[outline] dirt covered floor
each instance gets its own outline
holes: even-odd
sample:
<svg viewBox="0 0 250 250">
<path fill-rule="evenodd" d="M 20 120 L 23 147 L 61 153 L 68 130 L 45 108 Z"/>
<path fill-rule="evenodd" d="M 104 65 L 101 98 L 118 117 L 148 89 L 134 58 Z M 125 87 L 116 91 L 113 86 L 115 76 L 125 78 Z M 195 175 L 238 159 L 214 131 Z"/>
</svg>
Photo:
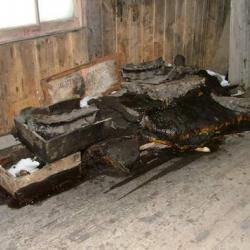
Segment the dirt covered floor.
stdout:
<svg viewBox="0 0 250 250">
<path fill-rule="evenodd" d="M 1 200 L 0 213 L 1 230 L 0 235 L 0 249 L 10 250 L 19 249 L 80 249 L 171 249 L 233 249 L 248 250 L 250 245 L 250 148 L 250 132 L 227 136 L 225 142 L 216 153 L 204 154 L 195 154 L 181 158 L 175 158 L 139 176 L 129 179 L 110 177 L 101 175 L 93 180 L 89 180 L 72 189 L 33 205 L 29 205 L 19 209 L 14 209 L 7 206 L 3 196 Z"/>
</svg>

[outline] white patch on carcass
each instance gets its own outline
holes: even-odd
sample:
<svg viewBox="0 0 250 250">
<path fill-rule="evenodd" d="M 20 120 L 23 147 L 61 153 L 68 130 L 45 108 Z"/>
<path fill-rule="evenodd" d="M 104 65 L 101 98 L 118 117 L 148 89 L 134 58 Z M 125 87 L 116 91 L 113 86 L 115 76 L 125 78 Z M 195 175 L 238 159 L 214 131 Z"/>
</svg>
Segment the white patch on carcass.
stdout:
<svg viewBox="0 0 250 250">
<path fill-rule="evenodd" d="M 87 96 L 83 98 L 80 102 L 80 106 L 81 108 L 88 107 L 89 107 L 88 102 L 93 99 L 96 99 L 98 97 Z"/>
<path fill-rule="evenodd" d="M 16 164 L 11 167 L 8 171 L 12 176 L 16 177 L 20 172 L 20 171 L 24 170 L 30 173 L 32 173 L 38 170 L 38 168 L 40 165 L 41 164 L 37 161 L 33 160 L 29 158 L 25 159 L 20 160 L 17 164 Z"/>
<path fill-rule="evenodd" d="M 220 81 L 220 85 L 223 87 L 231 86 L 230 85 L 230 83 L 224 78 L 226 78 L 225 76 L 210 70 L 206 70 L 206 72 L 211 76 L 213 76 L 218 77 L 216 78 Z"/>
</svg>

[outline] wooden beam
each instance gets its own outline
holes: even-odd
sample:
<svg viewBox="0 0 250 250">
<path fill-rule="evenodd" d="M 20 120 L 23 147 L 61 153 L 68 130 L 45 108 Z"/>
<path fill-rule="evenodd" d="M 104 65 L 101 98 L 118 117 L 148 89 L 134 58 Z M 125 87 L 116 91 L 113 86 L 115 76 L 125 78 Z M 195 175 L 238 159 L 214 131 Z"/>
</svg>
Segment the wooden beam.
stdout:
<svg viewBox="0 0 250 250">
<path fill-rule="evenodd" d="M 230 75 L 230 81 L 234 84 L 240 84 L 247 88 L 250 88 L 250 0 L 231 0 L 231 15 L 230 48 L 230 67 L 229 71 Z"/>
</svg>

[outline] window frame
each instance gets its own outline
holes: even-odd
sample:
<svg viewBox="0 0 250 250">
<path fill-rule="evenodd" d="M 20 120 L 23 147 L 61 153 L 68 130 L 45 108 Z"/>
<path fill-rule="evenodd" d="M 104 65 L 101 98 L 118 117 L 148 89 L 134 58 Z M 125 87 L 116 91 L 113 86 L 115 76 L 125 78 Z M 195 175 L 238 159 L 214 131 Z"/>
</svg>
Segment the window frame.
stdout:
<svg viewBox="0 0 250 250">
<path fill-rule="evenodd" d="M 30 25 L 17 27 L 0 29 L 0 44 L 3 44 L 11 42 L 29 39 L 44 36 L 51 34 L 74 30 L 82 28 L 85 24 L 83 16 L 83 5 L 82 0 L 73 0 L 74 6 L 74 16 L 70 19 L 63 19 L 44 22 L 39 23 L 34 25 Z M 35 0 L 36 4 L 37 23 L 39 20 L 39 11 L 37 7 L 39 1 Z"/>
</svg>

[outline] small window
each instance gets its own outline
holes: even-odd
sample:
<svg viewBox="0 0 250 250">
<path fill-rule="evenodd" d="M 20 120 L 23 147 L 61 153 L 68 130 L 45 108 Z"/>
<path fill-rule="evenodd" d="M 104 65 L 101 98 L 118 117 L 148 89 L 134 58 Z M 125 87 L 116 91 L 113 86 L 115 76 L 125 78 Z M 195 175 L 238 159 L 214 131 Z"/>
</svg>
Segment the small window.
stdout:
<svg viewBox="0 0 250 250">
<path fill-rule="evenodd" d="M 63 20 L 70 19 L 73 17 L 74 11 L 74 5 L 72 0 L 38 0 L 38 4 L 40 20 L 42 22 L 58 20 Z"/>
<path fill-rule="evenodd" d="M 32 37 L 44 35 L 55 32 L 66 31 L 82 27 L 82 11 L 81 0 L 0 0 L 0 43 L 5 43 L 10 41 L 19 40 Z"/>
<path fill-rule="evenodd" d="M 27 0 L 23 1 L 17 0 L 2 0 L 0 3 L 0 29 L 7 28 L 11 28 L 21 26 L 32 25 L 36 24 L 36 17 L 35 4 L 34 0 Z"/>
</svg>

